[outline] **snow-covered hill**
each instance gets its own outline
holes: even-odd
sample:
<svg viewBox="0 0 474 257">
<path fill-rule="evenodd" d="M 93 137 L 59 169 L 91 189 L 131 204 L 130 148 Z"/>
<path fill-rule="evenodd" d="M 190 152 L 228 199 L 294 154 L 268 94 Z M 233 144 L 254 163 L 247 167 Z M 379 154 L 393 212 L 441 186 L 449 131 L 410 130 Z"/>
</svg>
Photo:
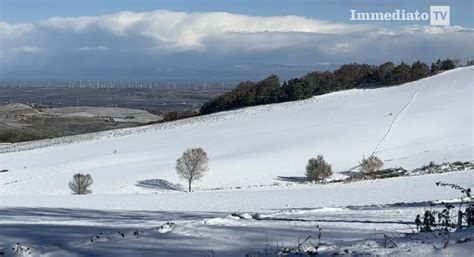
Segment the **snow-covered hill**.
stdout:
<svg viewBox="0 0 474 257">
<path fill-rule="evenodd" d="M 374 153 L 385 161 L 386 167 L 415 168 L 431 161 L 440 162 L 473 159 L 473 107 L 474 71 L 471 66 L 446 72 L 439 75 L 398 86 L 376 89 L 342 91 L 302 101 L 254 107 L 169 123 L 60 139 L 7 146 L 1 147 L 0 168 L 10 170 L 0 175 L 1 195 L 59 195 L 70 194 L 66 184 L 73 174 L 78 172 L 91 173 L 95 181 L 93 189 L 95 194 L 122 194 L 151 191 L 136 184 L 143 180 L 162 179 L 176 183 L 180 182 L 174 170 L 175 161 L 187 147 L 203 147 L 210 155 L 210 170 L 206 176 L 197 186 L 202 189 L 215 188 L 244 187 L 278 182 L 278 176 L 303 176 L 306 160 L 322 153 L 336 171 L 343 171 L 354 167 L 362 157 Z"/>
<path fill-rule="evenodd" d="M 363 156 L 374 154 L 385 160 L 386 166 L 412 168 L 434 161 L 438 163 L 461 160 L 473 160 L 473 68 L 460 68 L 429 78 L 399 86 L 369 90 L 351 90 L 315 97 L 309 100 L 248 108 L 156 125 L 34 142 L 0 146 L 0 170 L 9 170 L 0 174 L 0 255 L 16 256 L 15 250 L 27 256 L 275 256 L 286 247 L 310 248 L 322 243 L 319 256 L 347 255 L 408 256 L 469 256 L 474 245 L 473 229 L 455 233 L 422 233 L 409 237 L 402 234 L 412 232 L 414 218 L 431 206 L 432 200 L 452 200 L 461 196 L 457 189 L 436 187 L 436 181 L 454 183 L 466 188 L 474 186 L 473 170 L 466 170 L 447 173 L 354 182 L 310 185 L 298 183 L 308 159 L 322 153 L 339 173 L 354 167 Z M 210 157 L 210 170 L 199 184 L 200 190 L 190 193 L 162 189 L 180 189 L 174 167 L 175 161 L 186 148 L 197 146 L 205 148 Z M 94 179 L 91 195 L 71 195 L 67 183 L 76 172 L 91 173 Z M 279 180 L 280 176 L 297 178 L 293 179 Z"/>
</svg>

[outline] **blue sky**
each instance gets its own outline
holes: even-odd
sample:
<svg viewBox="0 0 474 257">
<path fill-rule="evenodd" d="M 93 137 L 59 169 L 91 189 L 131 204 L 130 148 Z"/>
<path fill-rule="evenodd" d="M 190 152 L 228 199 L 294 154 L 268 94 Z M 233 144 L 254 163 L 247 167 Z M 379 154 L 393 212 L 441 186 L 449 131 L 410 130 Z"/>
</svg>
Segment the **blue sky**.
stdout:
<svg viewBox="0 0 474 257">
<path fill-rule="evenodd" d="M 464 60 L 473 56 L 473 0 L 444 1 L 366 0 L 357 1 L 341 0 L 310 1 L 306 0 L 154 0 L 0 0 L 0 78 L 47 76 L 63 78 L 72 77 L 84 78 L 97 76 L 114 77 L 199 77 L 252 79 L 275 73 L 285 76 L 297 76 L 314 69 L 327 69 L 344 63 L 363 62 L 378 64 L 388 61 L 401 62 L 412 62 L 419 59 L 428 62 L 441 58 L 458 58 Z M 367 12 L 390 12 L 398 10 L 429 12 L 429 5 L 449 5 L 451 9 L 451 26 L 443 27 L 429 26 L 429 21 L 411 22 L 398 22 L 350 21 L 350 9 Z"/>
</svg>

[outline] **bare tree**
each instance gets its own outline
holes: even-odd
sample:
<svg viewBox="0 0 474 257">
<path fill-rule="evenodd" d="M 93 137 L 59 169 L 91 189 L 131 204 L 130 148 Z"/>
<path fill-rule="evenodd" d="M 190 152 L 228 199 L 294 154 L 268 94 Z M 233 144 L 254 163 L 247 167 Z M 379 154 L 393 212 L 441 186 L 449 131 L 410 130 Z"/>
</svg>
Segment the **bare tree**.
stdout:
<svg viewBox="0 0 474 257">
<path fill-rule="evenodd" d="M 364 157 L 359 164 L 360 164 L 360 171 L 366 173 L 371 173 L 375 172 L 379 170 L 383 167 L 383 161 L 378 158 L 379 157 L 373 156 L 371 156 L 367 158 Z"/>
<path fill-rule="evenodd" d="M 327 163 L 324 159 L 322 155 L 318 155 L 317 158 L 313 158 L 309 159 L 307 164 L 306 167 L 306 174 L 305 174 L 308 180 L 318 182 L 323 180 L 331 176 L 332 174 L 332 169 L 331 165 Z"/>
<path fill-rule="evenodd" d="M 180 178 L 185 179 L 188 183 L 188 189 L 191 193 L 191 186 L 192 182 L 202 179 L 204 177 L 205 173 L 208 169 L 208 163 L 209 159 L 206 152 L 201 148 L 190 148 L 192 149 L 187 149 L 179 159 L 177 159 L 175 169 Z"/>
<path fill-rule="evenodd" d="M 74 194 L 82 195 L 83 194 L 87 194 L 91 193 L 91 190 L 89 189 L 93 182 L 93 180 L 90 174 L 83 174 L 79 173 L 74 175 L 72 180 L 69 182 L 69 186 L 73 193 Z"/>
</svg>

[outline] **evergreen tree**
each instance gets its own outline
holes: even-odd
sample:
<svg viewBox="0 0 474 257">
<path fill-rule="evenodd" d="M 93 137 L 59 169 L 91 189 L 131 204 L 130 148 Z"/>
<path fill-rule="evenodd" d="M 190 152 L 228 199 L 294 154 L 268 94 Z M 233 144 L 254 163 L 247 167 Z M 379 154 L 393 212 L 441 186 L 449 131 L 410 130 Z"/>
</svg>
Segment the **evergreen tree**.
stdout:
<svg viewBox="0 0 474 257">
<path fill-rule="evenodd" d="M 420 79 L 430 75 L 436 74 L 441 71 L 456 68 L 456 61 L 449 59 L 444 60 L 438 60 L 431 65 L 431 70 L 426 64 L 419 61 L 414 62 L 411 66 L 403 62 L 396 66 L 391 62 L 387 62 L 377 67 L 372 65 L 354 63 L 343 65 L 338 69 L 333 72 L 327 71 L 321 72 L 317 71 L 309 73 L 301 78 L 291 79 L 281 85 L 278 76 L 274 74 L 264 79 L 257 82 L 247 81 L 242 82 L 234 89 L 203 104 L 200 111 L 201 114 L 206 114 L 249 106 L 299 100 L 308 98 L 314 95 L 319 95 L 342 90 L 372 86 L 396 85 Z"/>
<path fill-rule="evenodd" d="M 394 68 L 393 71 L 388 80 L 388 84 L 394 85 L 397 84 L 401 84 L 409 81 L 411 72 L 411 67 L 403 62 L 402 63 Z"/>
<path fill-rule="evenodd" d="M 438 59 L 437 62 L 433 63 L 432 62 L 431 69 L 431 74 L 437 74 L 441 69 L 441 60 Z"/>
<path fill-rule="evenodd" d="M 446 59 L 442 61 L 440 65 L 440 69 L 443 70 L 450 70 L 455 68 L 456 66 L 455 62 L 453 60 L 449 59 Z"/>
<path fill-rule="evenodd" d="M 284 92 L 284 96 L 287 101 L 292 101 L 304 99 L 311 97 L 312 95 L 313 90 L 309 83 L 305 80 L 301 79 L 292 79 L 283 85 Z"/>
<path fill-rule="evenodd" d="M 336 86 L 333 90 L 341 90 L 355 88 L 360 84 L 361 80 L 361 74 L 360 65 L 354 63 L 350 64 L 342 65 L 339 69 L 334 72 L 334 74 L 336 78 Z"/>
<path fill-rule="evenodd" d="M 430 68 L 426 64 L 419 61 L 412 63 L 411 69 L 410 80 L 411 81 L 412 81 L 420 79 L 428 76 L 430 72 Z"/>
<path fill-rule="evenodd" d="M 376 81 L 382 84 L 387 84 L 389 83 L 389 79 L 395 67 L 395 65 L 391 62 L 386 62 L 378 67 L 375 75 Z"/>
</svg>

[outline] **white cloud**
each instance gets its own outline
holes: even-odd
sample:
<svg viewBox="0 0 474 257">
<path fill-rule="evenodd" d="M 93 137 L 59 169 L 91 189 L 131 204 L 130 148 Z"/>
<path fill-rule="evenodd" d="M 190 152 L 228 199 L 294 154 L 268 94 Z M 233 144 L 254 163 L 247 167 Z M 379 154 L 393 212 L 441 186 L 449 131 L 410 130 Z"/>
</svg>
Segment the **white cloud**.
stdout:
<svg viewBox="0 0 474 257">
<path fill-rule="evenodd" d="M 425 25 L 427 26 L 417 25 L 407 25 L 399 27 L 390 29 L 382 28 L 376 30 L 377 34 L 394 36 L 399 35 L 404 35 L 427 34 L 439 34 L 451 32 L 460 32 L 466 30 L 466 29 L 460 26 L 431 26 Z"/>
<path fill-rule="evenodd" d="M 415 25 L 386 28 L 375 24 L 347 24 L 324 21 L 298 16 L 273 16 L 269 17 L 234 14 L 222 12 L 192 13 L 158 10 L 151 12 L 121 12 L 108 15 L 80 17 L 55 17 L 28 24 L 11 24 L 0 21 L 0 29 L 2 62 L 11 64 L 7 68 L 13 67 L 22 68 L 37 60 L 44 67 L 54 66 L 61 69 L 66 62 L 72 69 L 76 63 L 69 63 L 70 58 L 80 57 L 84 66 L 91 67 L 103 67 L 120 65 L 133 68 L 132 65 L 138 65 L 142 67 L 192 65 L 220 66 L 224 63 L 234 64 L 244 62 L 279 63 L 294 63 L 309 64 L 317 62 L 343 63 L 350 62 L 361 62 L 408 61 L 419 59 L 455 58 L 473 56 L 471 43 L 474 39 L 473 29 L 454 26 L 439 27 Z M 20 54 L 43 52 L 41 59 L 29 59 L 19 58 Z M 107 52 L 107 56 L 96 57 L 98 51 Z M 129 63 L 131 56 L 134 61 Z"/>
<path fill-rule="evenodd" d="M 209 38 L 224 37 L 229 33 L 240 33 L 247 34 L 256 33 L 283 32 L 288 33 L 297 32 L 338 34 L 350 32 L 365 31 L 375 27 L 371 25 L 349 25 L 316 20 L 298 16 L 261 17 L 232 14 L 223 12 L 201 13 L 189 13 L 158 10 L 159 11 L 138 13 L 132 12 L 122 12 L 110 15 L 91 17 L 54 17 L 40 21 L 37 25 L 41 28 L 73 33 L 86 33 L 90 30 L 99 30 L 123 37 L 140 37 L 156 40 L 157 47 L 180 48 L 185 50 L 205 47 L 204 41 Z M 271 44 L 266 44 L 273 49 Z"/>
<path fill-rule="evenodd" d="M 0 33 L 6 40 L 28 34 L 35 33 L 45 37 L 51 34 L 61 35 L 63 39 L 69 36 L 76 36 L 87 37 L 90 42 L 98 43 L 97 45 L 102 46 L 101 37 L 118 37 L 117 40 L 143 41 L 148 43 L 147 48 L 162 51 L 171 51 L 204 50 L 209 49 L 208 42 L 219 42 L 224 49 L 235 48 L 240 48 L 244 50 L 268 50 L 297 45 L 312 38 L 318 38 L 330 35 L 331 39 L 339 35 L 339 40 L 348 35 L 366 35 L 374 37 L 381 35 L 395 36 L 405 34 L 437 34 L 462 30 L 462 27 L 405 26 L 393 29 L 382 28 L 375 25 L 357 24 L 346 24 L 323 21 L 297 16 L 277 16 L 267 17 L 232 14 L 223 12 L 195 13 L 175 12 L 163 10 L 159 10 L 151 12 L 121 12 L 109 15 L 76 17 L 54 17 L 31 24 L 10 25 L 4 22 L 0 22 Z M 342 45 L 332 45 L 330 52 L 345 52 L 349 51 L 347 42 Z M 92 47 L 76 46 L 72 49 L 93 50 L 106 50 Z M 271 36 L 271 40 L 265 39 Z"/>
<path fill-rule="evenodd" d="M 4 22 L 0 21 L 0 37 L 4 40 L 9 40 L 17 38 L 25 34 L 25 33 L 29 33 L 33 31 L 36 27 L 32 24 L 11 24 Z"/>
<path fill-rule="evenodd" d="M 328 47 L 327 51 L 332 54 L 340 53 L 344 53 L 349 52 L 350 48 L 350 43 L 346 42 L 342 43 L 337 43 L 333 46 Z"/>
<path fill-rule="evenodd" d="M 111 49 L 105 46 L 95 46 L 93 47 L 82 47 L 75 49 L 78 51 L 110 51 Z"/>
<path fill-rule="evenodd" d="M 44 51 L 44 49 L 39 47 L 31 46 L 20 46 L 22 47 L 18 47 L 10 48 L 10 51 L 14 52 L 25 53 L 36 53 Z"/>
</svg>

